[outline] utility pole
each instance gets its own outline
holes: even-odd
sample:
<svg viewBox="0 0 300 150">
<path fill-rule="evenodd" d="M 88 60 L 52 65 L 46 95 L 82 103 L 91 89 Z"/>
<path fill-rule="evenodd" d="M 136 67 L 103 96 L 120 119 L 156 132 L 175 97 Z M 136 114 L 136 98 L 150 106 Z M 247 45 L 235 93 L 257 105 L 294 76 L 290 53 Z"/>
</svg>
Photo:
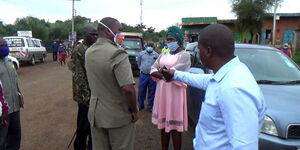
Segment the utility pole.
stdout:
<svg viewBox="0 0 300 150">
<path fill-rule="evenodd" d="M 140 0 L 141 13 L 140 16 L 140 24 L 142 27 L 143 23 L 143 0 Z"/>
<path fill-rule="evenodd" d="M 74 16 L 75 12 L 74 5 L 74 1 L 81 1 L 79 0 L 72 0 L 72 23 L 71 32 L 72 46 L 74 45 L 74 42 L 76 34 L 74 31 L 74 18 L 75 14 Z"/>
<path fill-rule="evenodd" d="M 274 12 L 273 17 L 273 29 L 272 33 L 273 31 L 272 36 L 272 45 L 275 46 L 275 37 L 276 33 L 275 35 L 276 31 L 276 12 L 278 4 L 277 6 L 277 0 L 275 0 Z"/>
</svg>

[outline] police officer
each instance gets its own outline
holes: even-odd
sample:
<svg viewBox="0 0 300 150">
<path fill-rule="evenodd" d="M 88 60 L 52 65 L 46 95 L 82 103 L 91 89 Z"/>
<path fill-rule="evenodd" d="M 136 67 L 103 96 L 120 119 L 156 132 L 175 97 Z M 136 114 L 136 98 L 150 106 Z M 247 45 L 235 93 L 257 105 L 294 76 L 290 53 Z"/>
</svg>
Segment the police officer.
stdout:
<svg viewBox="0 0 300 150">
<path fill-rule="evenodd" d="M 121 45 L 123 41 L 119 38 L 123 38 L 121 32 L 123 28 L 119 21 L 113 18 L 107 17 L 102 19 L 98 27 L 98 29 L 100 36 L 96 42 L 96 43 L 87 50 L 85 64 L 89 83 L 91 91 L 91 96 L 88 117 L 91 124 L 92 137 L 93 141 L 93 150 L 115 150 L 119 149 L 130 150 L 134 150 L 135 123 L 138 119 L 138 110 L 134 86 L 134 81 L 128 55 L 124 50 L 119 49 L 117 45 Z"/>
<path fill-rule="evenodd" d="M 85 53 L 88 48 L 93 44 L 94 44 L 97 39 L 98 35 L 97 31 L 95 27 L 87 23 L 84 28 L 84 40 L 76 46 L 74 50 L 71 55 L 71 58 L 69 58 L 67 63 L 69 68 L 72 72 L 73 94 L 73 98 L 78 104 L 77 127 L 76 134 L 76 138 L 74 142 L 74 150 L 86 150 L 84 149 L 92 150 L 92 144 L 90 126 L 87 116 L 88 112 L 90 95 L 90 91 L 86 74 L 85 63 Z M 86 142 L 88 137 L 88 143 Z"/>
<path fill-rule="evenodd" d="M 138 87 L 138 98 L 139 108 L 140 110 L 144 109 L 144 101 L 146 96 L 147 90 L 148 92 L 148 104 L 147 109 L 150 113 L 152 110 L 156 87 L 156 82 L 151 79 L 150 73 L 151 67 L 158 57 L 159 56 L 154 50 L 154 44 L 153 42 L 149 42 L 145 50 L 140 52 L 137 60 L 140 73 Z"/>
</svg>

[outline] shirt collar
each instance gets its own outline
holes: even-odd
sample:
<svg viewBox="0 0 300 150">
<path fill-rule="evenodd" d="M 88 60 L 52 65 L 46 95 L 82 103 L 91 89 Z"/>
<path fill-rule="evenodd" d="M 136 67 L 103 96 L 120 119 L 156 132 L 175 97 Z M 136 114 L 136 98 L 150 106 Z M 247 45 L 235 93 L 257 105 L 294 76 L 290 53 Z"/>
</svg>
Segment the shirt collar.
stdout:
<svg viewBox="0 0 300 150">
<path fill-rule="evenodd" d="M 240 60 L 239 60 L 238 56 L 234 56 L 236 57 L 234 58 L 221 67 L 212 77 L 212 79 L 213 79 L 218 82 L 220 82 L 223 78 L 231 69 L 239 64 L 240 64 Z"/>
<path fill-rule="evenodd" d="M 108 43 L 112 44 L 116 46 L 116 44 L 111 40 L 106 38 L 100 37 L 99 37 L 96 42 L 100 44 Z"/>
</svg>

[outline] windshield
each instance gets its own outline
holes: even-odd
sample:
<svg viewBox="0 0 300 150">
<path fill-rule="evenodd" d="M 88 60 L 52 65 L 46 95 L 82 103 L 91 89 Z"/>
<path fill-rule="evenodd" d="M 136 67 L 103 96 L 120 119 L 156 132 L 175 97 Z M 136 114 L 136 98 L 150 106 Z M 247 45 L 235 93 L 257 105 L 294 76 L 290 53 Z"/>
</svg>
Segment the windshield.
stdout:
<svg viewBox="0 0 300 150">
<path fill-rule="evenodd" d="M 126 49 L 134 49 L 141 50 L 142 49 L 141 40 L 139 39 L 124 39 L 123 44 L 124 44 Z"/>
<path fill-rule="evenodd" d="M 237 48 L 235 52 L 235 53 L 243 63 L 245 63 L 257 81 L 265 81 L 286 82 L 295 81 L 300 80 L 300 71 L 299 69 L 294 62 L 292 62 L 289 58 L 279 51 L 268 50 L 260 49 L 243 49 L 245 48 L 239 49 Z"/>
<path fill-rule="evenodd" d="M 24 47 L 24 40 L 21 38 L 3 38 L 6 40 L 8 47 Z"/>
</svg>

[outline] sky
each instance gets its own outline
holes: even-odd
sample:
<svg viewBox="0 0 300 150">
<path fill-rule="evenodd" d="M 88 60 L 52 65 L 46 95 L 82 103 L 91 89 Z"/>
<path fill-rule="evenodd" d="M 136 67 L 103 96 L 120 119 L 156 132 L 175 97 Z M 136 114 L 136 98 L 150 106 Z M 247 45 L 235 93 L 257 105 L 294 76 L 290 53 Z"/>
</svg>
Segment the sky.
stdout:
<svg viewBox="0 0 300 150">
<path fill-rule="evenodd" d="M 154 27 L 158 31 L 165 29 L 170 26 L 181 22 L 181 18 L 186 17 L 216 17 L 219 19 L 234 19 L 235 15 L 231 11 L 231 4 L 230 0 L 143 0 L 143 23 L 148 27 Z M 62 20 L 71 19 L 72 13 L 72 0 L 0 0 L 0 20 L 7 24 L 12 24 L 18 18 L 29 16 L 35 17 L 53 22 L 57 20 Z M 87 17 L 92 19 L 92 21 L 99 20 L 105 17 L 112 17 L 118 19 L 119 21 L 133 26 L 140 23 L 140 16 L 141 12 L 140 5 L 140 0 L 82 0 L 78 1 L 75 1 L 75 5 L 76 15 Z M 284 0 L 281 4 L 280 8 L 278 8 L 277 12 L 282 13 L 300 13 L 300 0 Z"/>
</svg>

